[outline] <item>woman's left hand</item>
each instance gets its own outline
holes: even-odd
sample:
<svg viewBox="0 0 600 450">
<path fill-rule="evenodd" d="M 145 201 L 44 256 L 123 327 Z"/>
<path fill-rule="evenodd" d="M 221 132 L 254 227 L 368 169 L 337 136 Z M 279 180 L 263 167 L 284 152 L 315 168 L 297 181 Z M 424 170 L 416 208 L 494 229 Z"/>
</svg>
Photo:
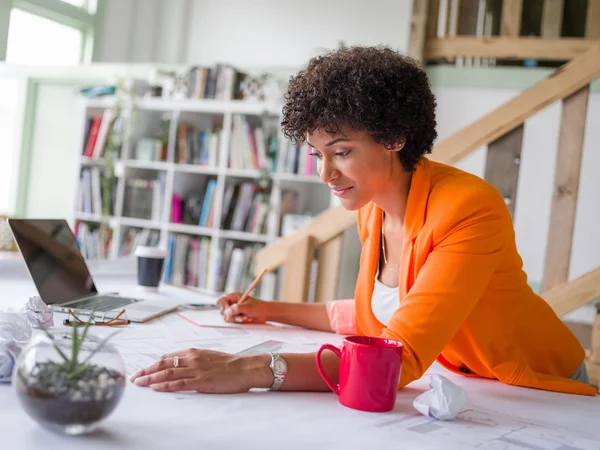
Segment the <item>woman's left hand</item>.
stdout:
<svg viewBox="0 0 600 450">
<path fill-rule="evenodd" d="M 244 358 L 233 355 L 215 351 L 196 349 L 190 349 L 181 351 L 165 355 L 157 362 L 133 375 L 130 380 L 139 386 L 150 386 L 153 390 L 167 392 L 195 390 L 204 393 L 239 393 L 248 391 L 252 386 L 253 381 L 250 373 L 245 373 Z"/>
</svg>

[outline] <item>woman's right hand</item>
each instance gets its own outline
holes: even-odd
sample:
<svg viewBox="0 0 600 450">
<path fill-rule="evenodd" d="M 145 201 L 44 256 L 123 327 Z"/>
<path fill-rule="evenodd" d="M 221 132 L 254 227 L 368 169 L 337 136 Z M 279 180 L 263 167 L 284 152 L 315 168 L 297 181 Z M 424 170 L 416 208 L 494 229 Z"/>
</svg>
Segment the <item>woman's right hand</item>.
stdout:
<svg viewBox="0 0 600 450">
<path fill-rule="evenodd" d="M 240 305 L 238 303 L 243 293 L 235 292 L 225 295 L 217 300 L 217 304 L 225 321 L 239 323 L 265 323 L 268 319 L 268 309 L 269 303 L 250 296 Z"/>
</svg>

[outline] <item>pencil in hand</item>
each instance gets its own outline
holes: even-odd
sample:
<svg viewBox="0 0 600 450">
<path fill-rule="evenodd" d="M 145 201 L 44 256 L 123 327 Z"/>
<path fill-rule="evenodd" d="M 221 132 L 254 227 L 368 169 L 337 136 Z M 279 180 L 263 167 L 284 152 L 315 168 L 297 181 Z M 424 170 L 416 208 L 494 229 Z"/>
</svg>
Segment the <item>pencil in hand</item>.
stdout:
<svg viewBox="0 0 600 450">
<path fill-rule="evenodd" d="M 237 303 L 239 305 L 246 301 L 252 291 L 260 281 L 265 274 L 267 273 L 267 269 L 263 269 L 263 270 L 254 280 L 248 288 L 242 295 Z"/>
</svg>

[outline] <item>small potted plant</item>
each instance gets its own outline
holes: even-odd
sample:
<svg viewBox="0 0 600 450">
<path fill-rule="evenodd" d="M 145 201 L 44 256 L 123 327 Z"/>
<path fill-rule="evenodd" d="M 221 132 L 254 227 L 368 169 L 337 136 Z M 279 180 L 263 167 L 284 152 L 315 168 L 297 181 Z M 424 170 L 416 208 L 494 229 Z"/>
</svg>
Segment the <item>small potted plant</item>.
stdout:
<svg viewBox="0 0 600 450">
<path fill-rule="evenodd" d="M 58 330 L 42 330 L 20 354 L 14 370 L 13 381 L 19 399 L 28 415 L 44 427 L 67 434 L 81 434 L 91 431 L 114 410 L 121 398 L 125 387 L 125 373 L 123 360 L 115 348 L 107 342 L 115 333 L 103 339 L 88 334 L 91 322 L 87 323 L 80 334 L 76 320 L 70 333 Z"/>
</svg>

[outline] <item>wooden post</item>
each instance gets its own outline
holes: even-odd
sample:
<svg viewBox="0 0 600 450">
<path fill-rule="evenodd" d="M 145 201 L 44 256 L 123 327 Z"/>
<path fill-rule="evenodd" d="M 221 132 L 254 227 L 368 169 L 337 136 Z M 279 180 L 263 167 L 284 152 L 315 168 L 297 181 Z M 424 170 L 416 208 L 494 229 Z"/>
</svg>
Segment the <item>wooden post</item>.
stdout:
<svg viewBox="0 0 600 450">
<path fill-rule="evenodd" d="M 541 35 L 544 38 L 557 38 L 561 36 L 563 16 L 564 0 L 544 0 L 542 16 Z"/>
<path fill-rule="evenodd" d="M 501 36 L 519 37 L 520 35 L 521 22 L 522 14 L 523 0 L 503 0 L 501 26 Z"/>
<path fill-rule="evenodd" d="M 594 320 L 592 331 L 591 349 L 585 353 L 587 354 L 586 361 L 586 367 L 590 381 L 590 383 L 598 388 L 600 387 L 600 309 L 598 309 Z"/>
<path fill-rule="evenodd" d="M 588 0 L 588 5 L 586 21 L 585 37 L 589 39 L 600 39 L 600 0 Z"/>
<path fill-rule="evenodd" d="M 435 39 L 437 36 L 437 30 L 439 7 L 439 0 L 429 0 L 429 5 L 427 17 L 427 34 L 426 39 Z"/>
<path fill-rule="evenodd" d="M 554 189 L 551 211 L 542 290 L 544 291 L 568 280 L 572 242 L 576 210 L 586 117 L 589 93 L 589 84 L 563 100 L 556 166 Z"/>
<path fill-rule="evenodd" d="M 428 5 L 428 0 L 413 0 L 413 7 L 411 25 L 411 31 L 409 39 L 409 44 L 408 55 L 420 61 L 422 66 L 425 66 L 424 54 L 425 42 L 427 29 Z"/>
<path fill-rule="evenodd" d="M 283 270 L 282 293 L 281 300 L 291 302 L 307 302 L 311 271 L 311 265 L 313 260 L 314 240 L 311 235 L 304 235 L 290 247 L 287 253 Z"/>
<path fill-rule="evenodd" d="M 450 0 L 450 7 L 448 25 L 448 38 L 454 38 L 457 36 L 459 27 L 459 13 L 461 4 L 461 0 Z M 451 64 L 456 62 L 462 64 L 463 60 L 460 56 L 457 60 L 453 57 L 448 60 Z"/>
<path fill-rule="evenodd" d="M 514 219 L 514 214 L 516 202 L 519 171 L 520 165 L 523 134 L 523 125 L 521 125 L 499 138 L 488 146 L 484 179 L 493 185 L 500 191 L 511 214 Z"/>
<path fill-rule="evenodd" d="M 315 302 L 326 302 L 336 299 L 336 294 L 338 285 L 340 264 L 342 251 L 343 234 L 340 234 L 339 236 L 331 240 L 319 248 L 318 261 L 318 271 L 315 296 Z"/>
<path fill-rule="evenodd" d="M 600 364 L 600 310 L 598 307 L 594 320 L 593 324 L 592 333 L 590 353 L 590 359 L 593 363 Z"/>
</svg>

